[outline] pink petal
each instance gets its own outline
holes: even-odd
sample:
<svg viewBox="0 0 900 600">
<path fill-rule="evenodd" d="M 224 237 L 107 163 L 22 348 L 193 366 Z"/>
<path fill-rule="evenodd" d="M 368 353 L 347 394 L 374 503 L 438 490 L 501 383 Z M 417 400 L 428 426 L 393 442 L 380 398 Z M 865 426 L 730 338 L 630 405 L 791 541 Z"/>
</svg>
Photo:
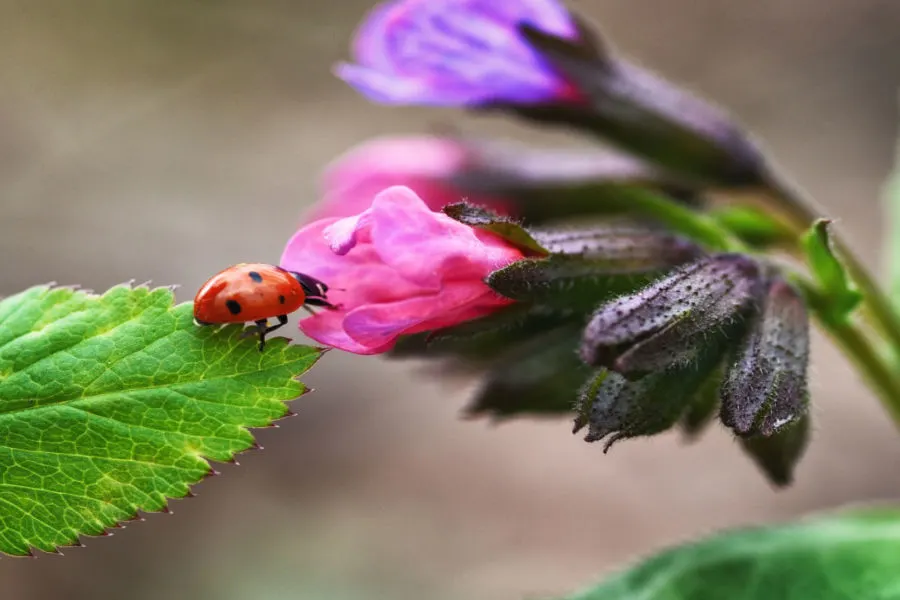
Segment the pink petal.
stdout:
<svg viewBox="0 0 900 600">
<path fill-rule="evenodd" d="M 305 273 L 323 281 L 330 287 L 329 300 L 342 306 L 343 313 L 365 303 L 387 301 L 420 293 L 420 287 L 404 278 L 392 268 L 383 263 L 372 245 L 362 244 L 343 256 L 334 253 L 326 242 L 324 231 L 338 221 L 338 219 L 324 219 L 307 225 L 297 232 L 287 244 L 279 264 L 286 269 Z"/>
<path fill-rule="evenodd" d="M 321 183 L 326 191 L 333 192 L 353 190 L 371 192 L 363 209 L 367 208 L 375 194 L 392 185 L 405 184 L 405 179 L 442 179 L 450 177 L 463 167 L 466 159 L 466 149 L 455 140 L 428 136 L 414 137 L 378 137 L 363 143 L 339 157 L 325 168 Z M 415 190 L 433 210 L 441 208 L 432 204 L 430 198 L 421 191 Z"/>
<path fill-rule="evenodd" d="M 477 235 L 473 228 L 458 222 L 443 214 L 433 212 L 408 188 L 396 186 L 384 191 L 375 198 L 371 210 L 372 241 L 382 261 L 393 268 L 405 278 L 425 287 L 438 288 L 442 281 L 472 279 L 481 280 L 492 271 L 522 257 L 522 252 L 490 234 Z"/>
<path fill-rule="evenodd" d="M 322 312 L 315 316 L 299 321 L 299 328 L 308 337 L 322 344 L 356 354 L 365 355 L 377 354 L 385 352 L 393 346 L 393 342 L 380 345 L 369 345 L 363 344 L 352 338 L 344 331 L 343 325 L 344 313 Z"/>
<path fill-rule="evenodd" d="M 438 211 L 448 204 L 464 200 L 509 212 L 505 200 L 486 196 L 467 197 L 452 184 L 452 177 L 465 169 L 473 151 L 460 140 L 426 136 L 393 137 L 379 138 L 365 142 L 334 160 L 325 170 L 321 184 L 323 198 L 306 217 L 307 221 L 336 216 L 341 217 L 356 215 L 370 207 L 375 196 L 384 189 L 394 185 L 404 185 L 413 190 L 431 210 Z"/>
<path fill-rule="evenodd" d="M 490 291 L 481 281 L 447 283 L 438 293 L 414 297 L 390 303 L 365 305 L 350 312 L 343 321 L 343 328 L 347 335 L 362 346 L 369 347 L 381 347 L 395 342 L 397 337 L 405 333 L 413 333 L 457 323 L 460 315 L 468 316 L 472 307 L 485 300 Z M 510 302 L 502 299 L 495 307 Z"/>
<path fill-rule="evenodd" d="M 369 230 L 369 224 L 371 220 L 371 212 L 367 209 L 357 216 L 344 218 L 337 221 L 325 228 L 322 233 L 325 242 L 334 254 L 343 256 L 359 243 L 364 243 L 370 241 Z"/>
</svg>

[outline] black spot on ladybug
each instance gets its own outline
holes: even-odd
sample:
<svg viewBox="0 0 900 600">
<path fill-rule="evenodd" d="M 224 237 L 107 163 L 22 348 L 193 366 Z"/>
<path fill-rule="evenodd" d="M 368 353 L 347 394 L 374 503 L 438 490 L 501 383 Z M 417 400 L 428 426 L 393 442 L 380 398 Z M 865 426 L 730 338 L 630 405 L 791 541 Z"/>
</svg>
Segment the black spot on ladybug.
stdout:
<svg viewBox="0 0 900 600">
<path fill-rule="evenodd" d="M 285 304 L 286 300 L 285 296 L 283 295 L 279 295 L 279 303 L 281 304 Z"/>
<path fill-rule="evenodd" d="M 229 311 L 234 315 L 236 315 L 240 313 L 242 309 L 240 303 L 232 299 L 228 299 L 225 304 Z"/>
<path fill-rule="evenodd" d="M 262 276 L 258 272 L 254 271 L 250 271 L 248 274 L 251 279 L 255 282 L 260 284 L 263 280 Z"/>
</svg>

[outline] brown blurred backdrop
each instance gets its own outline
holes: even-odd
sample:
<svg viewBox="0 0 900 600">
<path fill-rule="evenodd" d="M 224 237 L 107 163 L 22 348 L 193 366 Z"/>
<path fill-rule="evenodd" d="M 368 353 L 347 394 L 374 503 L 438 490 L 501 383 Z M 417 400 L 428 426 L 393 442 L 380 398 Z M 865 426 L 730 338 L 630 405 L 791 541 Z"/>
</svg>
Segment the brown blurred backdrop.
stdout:
<svg viewBox="0 0 900 600">
<path fill-rule="evenodd" d="M 258 435 L 266 451 L 243 456 L 240 467 L 223 466 L 221 476 L 197 486 L 197 499 L 173 502 L 173 515 L 152 515 L 107 539 L 86 539 L 87 548 L 32 560 L 0 560 L 0 598 L 7 599 L 430 599 L 516 599 L 571 591 L 642 553 L 726 526 L 775 521 L 850 502 L 898 498 L 900 438 L 836 351 L 817 342 L 814 358 L 815 440 L 792 489 L 774 493 L 725 433 L 715 429 L 691 447 L 674 435 L 620 444 L 608 455 L 570 435 L 568 422 L 514 422 L 498 428 L 457 418 L 470 388 L 427 378 L 410 365 L 330 353 L 307 379 L 318 391 L 293 405 L 300 415 Z M 315 199 L 317 171 L 336 154 L 372 135 L 419 132 L 443 123 L 545 141 L 504 121 L 466 120 L 455 112 L 375 107 L 329 75 L 330 64 L 346 56 L 347 39 L 371 0 L 0 0 L 0 295 L 51 280 L 99 289 L 131 278 L 181 284 L 185 301 L 208 274 L 237 261 L 276 261 L 301 211 Z M 880 227 L 876 197 L 891 160 L 900 65 L 900 4 L 894 0 L 582 0 L 571 5 L 597 21 L 623 51 L 732 108 L 837 218 L 869 262 L 876 262 Z"/>
</svg>

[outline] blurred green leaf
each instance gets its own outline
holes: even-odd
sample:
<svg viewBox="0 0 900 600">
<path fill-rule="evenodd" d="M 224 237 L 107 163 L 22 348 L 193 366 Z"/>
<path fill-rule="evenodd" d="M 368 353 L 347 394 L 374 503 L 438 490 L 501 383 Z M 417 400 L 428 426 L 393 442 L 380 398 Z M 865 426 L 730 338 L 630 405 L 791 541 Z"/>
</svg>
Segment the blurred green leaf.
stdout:
<svg viewBox="0 0 900 600">
<path fill-rule="evenodd" d="M 574 410 L 579 389 L 594 369 L 581 361 L 575 351 L 580 339 L 580 328 L 571 326 L 558 329 L 536 338 L 506 353 L 498 364 L 493 366 L 472 403 L 466 410 L 469 416 L 488 416 L 496 420 L 524 416 L 537 416 L 560 417 L 570 415 Z"/>
<path fill-rule="evenodd" d="M 704 430 L 717 415 L 720 405 L 720 388 L 723 373 L 721 368 L 706 380 L 697 392 L 686 411 L 678 422 L 679 426 L 689 440 L 692 440 L 701 434 Z"/>
<path fill-rule="evenodd" d="M 571 596 L 566 600 L 755 600 L 886 600 L 900 598 L 900 511 L 893 509 L 869 509 L 807 520 L 792 524 L 727 532 L 702 541 L 667 550 L 632 568 L 613 576 L 590 590 Z"/>
<path fill-rule="evenodd" d="M 900 306 L 900 140 L 898 140 L 894 169 L 886 184 L 884 192 L 885 216 L 888 222 L 887 226 L 885 244 L 885 257 L 889 281 L 887 287 L 896 306 Z"/>
<path fill-rule="evenodd" d="M 171 290 L 116 286 L 101 296 L 71 289 L 38 286 L 0 302 L 0 552 L 25 556 L 34 548 L 52 552 L 62 545 L 77 544 L 80 535 L 101 535 L 108 528 L 146 512 L 166 510 L 167 499 L 188 496 L 190 486 L 213 472 L 208 460 L 227 461 L 256 444 L 248 428 L 266 426 L 289 413 L 284 402 L 300 396 L 306 388 L 294 379 L 312 366 L 321 352 L 311 347 L 291 346 L 282 338 L 272 340 L 264 353 L 257 352 L 255 339 L 241 339 L 241 326 L 221 331 L 194 326 L 190 302 L 175 307 Z"/>
<path fill-rule="evenodd" d="M 516 303 L 487 316 L 439 330 L 403 336 L 388 354 L 391 358 L 408 358 L 441 359 L 450 357 L 477 365 L 487 366 L 494 363 L 507 350 L 545 332 L 572 322 L 579 323 L 584 319 L 573 311 L 556 311 L 542 306 L 525 303 Z"/>
<path fill-rule="evenodd" d="M 843 265 L 833 251 L 828 228 L 832 221 L 820 218 L 804 235 L 802 241 L 809 266 L 827 302 L 827 306 L 816 306 L 817 309 L 831 319 L 838 321 L 845 319 L 859 304 L 863 296 L 852 284 Z"/>
</svg>

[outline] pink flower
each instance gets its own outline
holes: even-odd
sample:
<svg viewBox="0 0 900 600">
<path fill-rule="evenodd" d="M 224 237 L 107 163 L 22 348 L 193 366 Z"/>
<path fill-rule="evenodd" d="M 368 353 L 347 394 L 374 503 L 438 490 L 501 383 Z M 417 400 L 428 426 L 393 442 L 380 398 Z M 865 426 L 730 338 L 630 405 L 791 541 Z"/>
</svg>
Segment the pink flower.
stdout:
<svg viewBox="0 0 900 600">
<path fill-rule="evenodd" d="M 464 169 L 470 159 L 470 151 L 463 143 L 447 138 L 420 136 L 379 138 L 362 143 L 334 161 L 325 171 L 322 178 L 323 200 L 317 204 L 307 221 L 331 217 L 343 217 L 355 215 L 367 209 L 379 192 L 393 185 L 402 185 L 410 188 L 424 200 L 429 208 L 436 211 L 449 204 L 465 200 L 472 203 L 486 205 L 503 214 L 503 200 L 494 198 L 465 197 L 449 182 L 450 178 Z"/>
<path fill-rule="evenodd" d="M 443 328 L 486 315 L 513 302 L 495 293 L 482 281 L 488 274 L 521 258 L 522 252 L 497 236 L 460 223 L 439 212 L 433 212 L 410 188 L 395 186 L 380 192 L 365 210 L 356 216 L 320 219 L 300 229 L 288 243 L 281 259 L 281 267 L 305 273 L 330 285 L 329 300 L 340 307 L 336 310 L 325 310 L 300 322 L 300 329 L 308 336 L 321 343 L 358 354 L 377 354 L 389 350 L 401 335 Z"/>
</svg>

